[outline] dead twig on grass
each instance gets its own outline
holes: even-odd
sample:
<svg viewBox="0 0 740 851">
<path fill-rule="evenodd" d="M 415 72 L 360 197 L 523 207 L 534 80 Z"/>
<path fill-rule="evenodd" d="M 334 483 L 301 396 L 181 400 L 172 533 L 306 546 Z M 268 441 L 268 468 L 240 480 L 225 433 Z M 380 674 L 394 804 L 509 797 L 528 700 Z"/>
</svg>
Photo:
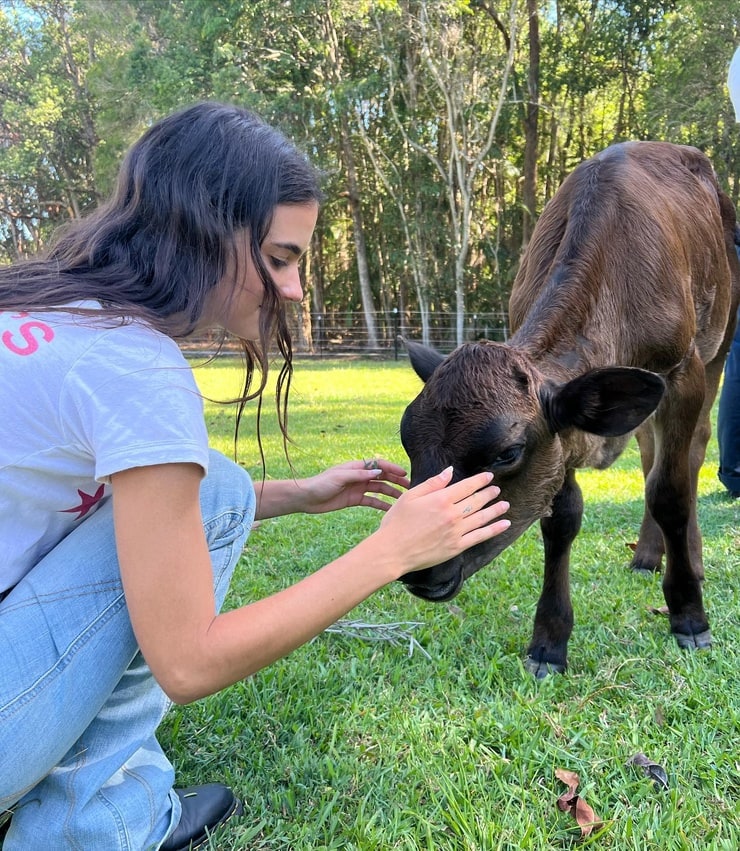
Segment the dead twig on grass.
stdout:
<svg viewBox="0 0 740 851">
<path fill-rule="evenodd" d="M 377 641 L 386 641 L 394 646 L 407 645 L 409 659 L 417 648 L 427 659 L 431 660 L 430 654 L 424 649 L 410 631 L 424 624 L 417 622 L 403 622 L 375 624 L 361 621 L 344 619 L 338 621 L 324 631 L 362 640 Z"/>
</svg>

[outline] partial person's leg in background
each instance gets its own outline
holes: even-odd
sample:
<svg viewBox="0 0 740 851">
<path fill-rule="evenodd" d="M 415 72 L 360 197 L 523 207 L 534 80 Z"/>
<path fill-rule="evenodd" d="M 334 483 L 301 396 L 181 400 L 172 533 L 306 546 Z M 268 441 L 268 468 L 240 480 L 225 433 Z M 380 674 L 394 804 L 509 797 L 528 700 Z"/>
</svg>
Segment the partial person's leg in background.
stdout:
<svg viewBox="0 0 740 851">
<path fill-rule="evenodd" d="M 726 361 L 718 408 L 717 435 L 719 450 L 719 466 L 718 477 L 729 493 L 735 497 L 740 497 L 740 310 L 734 336 Z"/>
</svg>

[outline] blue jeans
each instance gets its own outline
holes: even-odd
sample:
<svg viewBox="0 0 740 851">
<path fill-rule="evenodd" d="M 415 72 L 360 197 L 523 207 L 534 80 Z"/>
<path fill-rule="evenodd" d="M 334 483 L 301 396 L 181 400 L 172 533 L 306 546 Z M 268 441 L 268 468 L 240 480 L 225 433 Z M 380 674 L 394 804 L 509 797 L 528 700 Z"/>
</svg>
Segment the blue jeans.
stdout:
<svg viewBox="0 0 740 851">
<path fill-rule="evenodd" d="M 98 851 L 140 851 L 157 848 L 180 820 L 181 808 L 173 789 L 174 771 L 156 740 L 155 731 L 170 705 L 138 650 L 123 595 L 115 547 L 111 503 L 109 499 L 31 570 L 0 604 L 0 812 L 12 808 L 13 817 L 2 851 Z M 221 607 L 256 511 L 254 489 L 246 472 L 220 454 L 211 451 L 209 472 L 200 485 L 201 509 L 211 557 L 217 605 Z"/>
<path fill-rule="evenodd" d="M 732 343 L 725 362 L 723 383 L 719 400 L 717 426 L 717 434 L 719 449 L 719 464 L 718 477 L 727 490 L 732 493 L 740 494 L 740 311 L 738 311 L 738 321 Z M 740 247 L 738 253 L 740 257 Z"/>
</svg>

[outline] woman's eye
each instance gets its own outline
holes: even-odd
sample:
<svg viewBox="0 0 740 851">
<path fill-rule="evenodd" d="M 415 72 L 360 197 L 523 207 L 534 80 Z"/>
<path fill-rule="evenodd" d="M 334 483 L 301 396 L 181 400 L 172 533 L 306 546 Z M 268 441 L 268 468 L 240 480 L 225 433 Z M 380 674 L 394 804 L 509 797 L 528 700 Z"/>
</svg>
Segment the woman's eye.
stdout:
<svg viewBox="0 0 740 851">
<path fill-rule="evenodd" d="M 276 269 L 280 269 L 284 268 L 288 266 L 288 262 L 287 261 L 277 257 L 270 257 L 270 264 Z"/>
</svg>

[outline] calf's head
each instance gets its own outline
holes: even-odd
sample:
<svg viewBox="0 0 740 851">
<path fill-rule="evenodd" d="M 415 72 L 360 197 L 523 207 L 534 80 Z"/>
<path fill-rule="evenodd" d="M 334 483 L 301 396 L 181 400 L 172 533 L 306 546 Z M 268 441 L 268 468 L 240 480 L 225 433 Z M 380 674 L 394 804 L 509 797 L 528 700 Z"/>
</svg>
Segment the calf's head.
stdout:
<svg viewBox="0 0 740 851">
<path fill-rule="evenodd" d="M 571 380 L 558 384 L 548 379 L 523 352 L 504 344 L 487 342 L 464 344 L 446 358 L 422 345 L 406 341 L 411 364 L 425 384 L 419 395 L 407 406 L 401 421 L 401 439 L 410 460 L 412 486 L 453 465 L 453 482 L 482 471 L 490 471 L 511 507 L 507 515 L 512 524 L 506 532 L 442 564 L 406 575 L 401 579 L 415 595 L 438 602 L 454 597 L 466 579 L 498 555 L 538 519 L 549 514 L 552 501 L 564 482 L 571 452 L 568 444 L 584 432 L 607 438 L 630 434 L 657 408 L 665 388 L 664 380 L 654 373 L 635 368 L 611 367 L 591 370 Z"/>
</svg>

